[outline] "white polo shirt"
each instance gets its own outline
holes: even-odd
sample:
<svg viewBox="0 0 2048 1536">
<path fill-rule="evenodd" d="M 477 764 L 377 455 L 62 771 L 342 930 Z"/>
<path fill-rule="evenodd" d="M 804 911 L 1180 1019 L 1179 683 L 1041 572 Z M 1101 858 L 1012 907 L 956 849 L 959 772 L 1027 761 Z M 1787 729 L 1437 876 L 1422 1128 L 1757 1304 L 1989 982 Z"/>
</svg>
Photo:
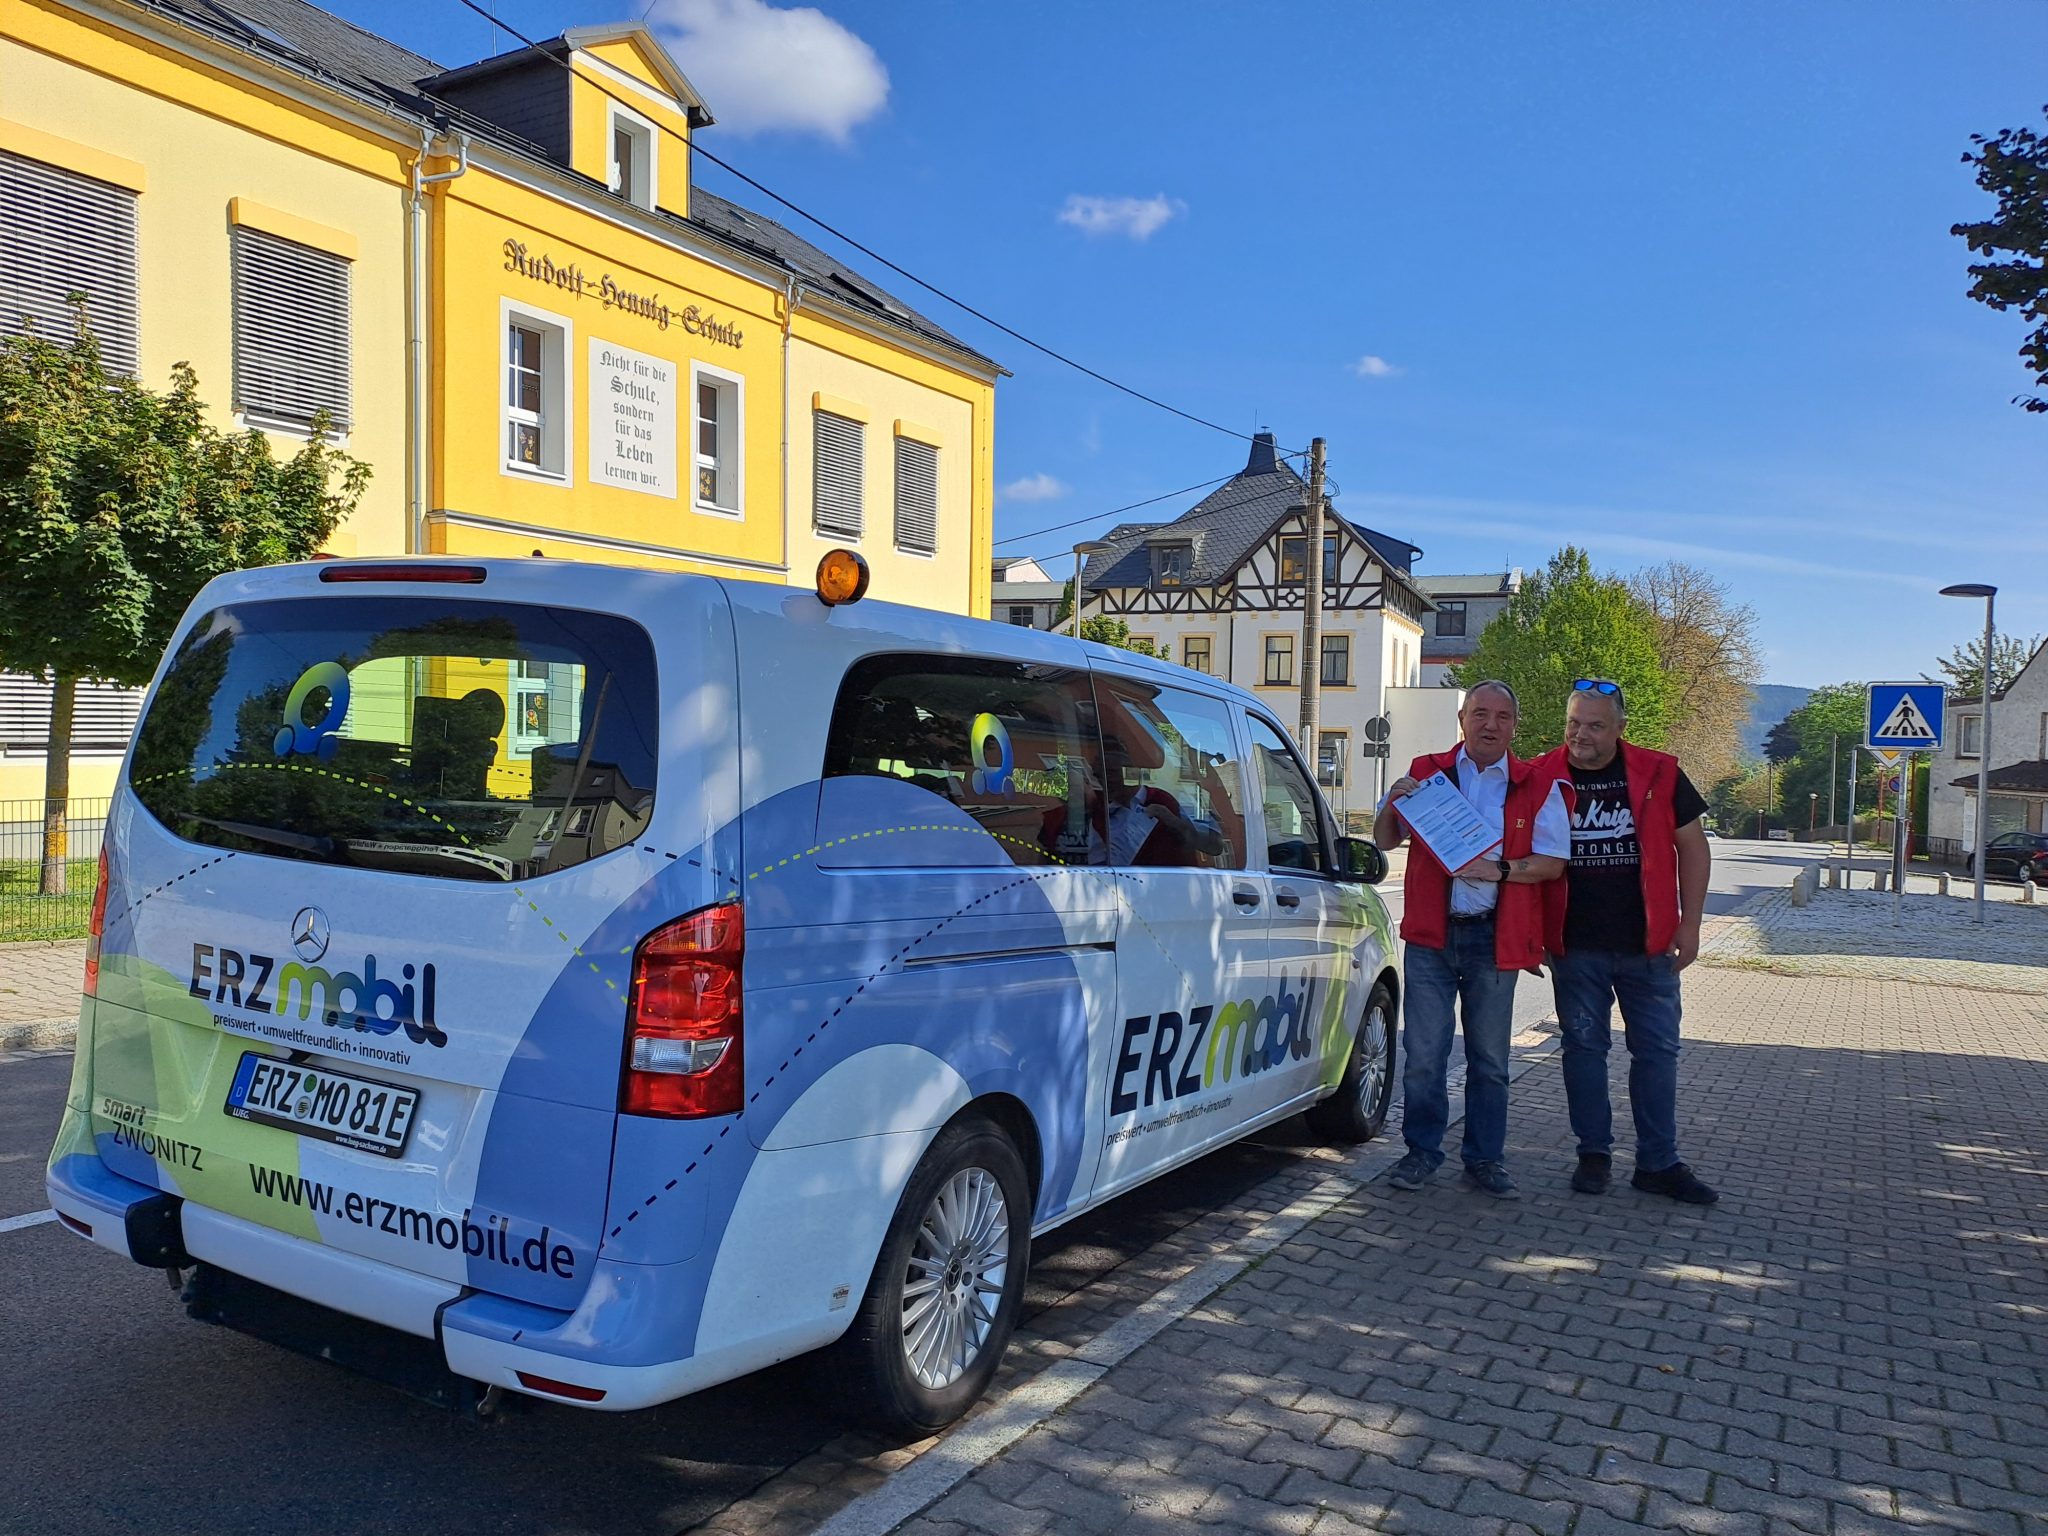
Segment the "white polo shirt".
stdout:
<svg viewBox="0 0 2048 1536">
<path fill-rule="evenodd" d="M 1472 763 L 1462 743 L 1457 752 L 1454 780 L 1460 792 L 1495 836 L 1503 835 L 1505 798 L 1510 787 L 1506 754 L 1483 770 Z M 1535 819 L 1531 853 L 1567 859 L 1570 854 L 1570 821 L 1563 799 L 1561 782 L 1553 782 Z M 1477 915 L 1493 911 L 1498 902 L 1499 882 L 1471 879 L 1453 880 L 1449 911 L 1461 915 Z"/>
</svg>

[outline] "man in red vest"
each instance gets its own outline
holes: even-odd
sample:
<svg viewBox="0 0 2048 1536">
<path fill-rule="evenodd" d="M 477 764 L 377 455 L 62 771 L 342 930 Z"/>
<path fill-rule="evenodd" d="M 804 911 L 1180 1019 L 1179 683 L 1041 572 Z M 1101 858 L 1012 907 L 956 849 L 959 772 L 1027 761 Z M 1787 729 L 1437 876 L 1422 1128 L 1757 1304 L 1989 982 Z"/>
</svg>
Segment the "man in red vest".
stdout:
<svg viewBox="0 0 2048 1536">
<path fill-rule="evenodd" d="M 1542 882 L 1557 882 L 1569 851 L 1569 809 L 1558 766 L 1543 772 L 1508 751 L 1517 726 L 1519 702 L 1507 684 L 1488 681 L 1471 688 L 1459 713 L 1463 742 L 1448 752 L 1424 755 L 1391 787 L 1374 823 L 1374 841 L 1384 850 L 1399 845 L 1407 831 L 1395 805 L 1442 771 L 1501 842 L 1494 850 L 1451 872 L 1418 837 L 1404 874 L 1404 1135 L 1409 1150 L 1388 1176 L 1393 1188 L 1416 1191 L 1441 1166 L 1448 1115 L 1447 1067 L 1454 1029 L 1454 1007 L 1462 1013 L 1467 1067 L 1462 1153 L 1466 1176 L 1477 1188 L 1500 1199 L 1519 1198 L 1504 1163 L 1515 976 L 1543 959 Z"/>
<path fill-rule="evenodd" d="M 1565 744 L 1537 762 L 1569 775 L 1575 793 L 1568 877 L 1546 890 L 1546 935 L 1563 1046 L 1563 1073 L 1579 1157 L 1570 1185 L 1578 1193 L 1599 1194 L 1609 1187 L 1613 1138 L 1608 1072 L 1612 1009 L 1619 1002 L 1630 1059 L 1629 1095 L 1636 1136 L 1633 1187 L 1692 1204 L 1709 1205 L 1719 1197 L 1679 1158 L 1676 1105 L 1681 1006 L 1679 974 L 1697 957 L 1712 854 L 1700 820 L 1706 804 L 1673 757 L 1623 741 L 1627 704 L 1620 686 L 1606 679 L 1577 679 L 1567 705 Z"/>
</svg>

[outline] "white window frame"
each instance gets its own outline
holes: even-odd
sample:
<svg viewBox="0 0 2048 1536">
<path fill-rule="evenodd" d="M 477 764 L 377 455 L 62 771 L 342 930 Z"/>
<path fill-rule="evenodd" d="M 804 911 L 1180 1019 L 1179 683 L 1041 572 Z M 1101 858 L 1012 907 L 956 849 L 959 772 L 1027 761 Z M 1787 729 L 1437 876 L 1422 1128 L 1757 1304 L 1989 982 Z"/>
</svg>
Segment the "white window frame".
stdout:
<svg viewBox="0 0 2048 1536">
<path fill-rule="evenodd" d="M 899 432 L 893 436 L 892 481 L 893 496 L 892 521 L 894 548 L 898 553 L 915 558 L 935 559 L 938 553 L 941 479 L 939 445 Z M 929 549 L 905 540 L 904 526 L 903 459 L 906 444 L 930 454 L 932 463 L 931 543 Z"/>
<path fill-rule="evenodd" d="M 699 514 L 741 521 L 745 506 L 744 456 L 745 382 L 741 375 L 694 361 L 690 368 L 688 455 L 690 505 Z M 732 506 L 727 507 L 698 496 L 698 473 L 707 465 L 699 450 L 699 424 L 698 405 L 700 384 L 709 382 L 719 389 L 732 406 L 727 418 L 719 422 L 719 453 L 710 465 L 722 480 L 730 477 Z"/>
<path fill-rule="evenodd" d="M 867 422 L 822 407 L 813 410 L 812 475 L 813 489 L 811 527 L 816 536 L 858 544 L 865 535 L 865 510 L 866 476 L 865 449 Z M 856 498 L 854 516 L 856 526 L 853 531 L 825 526 L 819 515 L 819 504 L 821 455 L 817 452 L 821 426 L 827 418 L 852 428 L 858 449 L 854 489 Z"/>
<path fill-rule="evenodd" d="M 1318 662 L 1320 686 L 1331 687 L 1348 687 L 1353 685 L 1351 635 L 1344 632 L 1326 632 L 1319 636 L 1319 653 Z M 1341 654 L 1343 661 L 1343 677 L 1334 679 L 1328 676 L 1329 662 L 1333 654 Z M 1333 646 L 1338 648 L 1334 653 Z"/>
<path fill-rule="evenodd" d="M 1982 723 L 1982 714 L 1972 714 L 1958 715 L 1957 757 L 1973 759 L 1981 757 Z"/>
<path fill-rule="evenodd" d="M 652 120 L 617 103 L 611 103 L 607 118 L 605 146 L 608 189 L 640 207 L 653 210 L 659 185 L 658 160 L 659 128 Z M 620 186 L 615 151 L 617 136 L 622 127 L 634 141 L 638 158 L 630 186 Z"/>
<path fill-rule="evenodd" d="M 501 297 L 499 326 L 500 358 L 497 374 L 497 454 L 501 473 L 511 478 L 561 485 L 572 484 L 575 447 L 575 412 L 573 378 L 574 324 L 568 317 Z M 511 450 L 510 425 L 526 415 L 511 407 L 509 389 L 511 362 L 510 329 L 515 322 L 543 334 L 543 393 L 539 424 L 542 428 L 542 466 L 535 467 L 516 461 Z M 551 417 L 559 436 L 551 442 L 548 429 Z M 552 360 L 555 365 L 552 379 L 546 365 Z"/>
</svg>

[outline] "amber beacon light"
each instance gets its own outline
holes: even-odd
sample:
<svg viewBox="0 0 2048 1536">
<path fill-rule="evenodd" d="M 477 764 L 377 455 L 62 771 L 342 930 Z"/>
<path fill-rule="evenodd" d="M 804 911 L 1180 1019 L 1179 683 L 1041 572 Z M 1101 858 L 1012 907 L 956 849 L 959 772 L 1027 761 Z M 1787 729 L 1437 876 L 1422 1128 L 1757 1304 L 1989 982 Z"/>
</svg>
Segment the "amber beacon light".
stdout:
<svg viewBox="0 0 2048 1536">
<path fill-rule="evenodd" d="M 870 578 L 869 566 L 857 552 L 843 548 L 834 548 L 823 556 L 817 568 L 816 585 L 818 596 L 828 608 L 859 601 L 866 593 Z"/>
</svg>

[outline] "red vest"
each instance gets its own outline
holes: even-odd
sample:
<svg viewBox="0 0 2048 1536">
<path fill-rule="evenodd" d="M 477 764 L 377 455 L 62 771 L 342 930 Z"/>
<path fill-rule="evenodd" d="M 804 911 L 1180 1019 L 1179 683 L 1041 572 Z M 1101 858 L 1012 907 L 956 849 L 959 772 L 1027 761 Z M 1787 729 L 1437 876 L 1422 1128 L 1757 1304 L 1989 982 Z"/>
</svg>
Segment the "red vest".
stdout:
<svg viewBox="0 0 2048 1536">
<path fill-rule="evenodd" d="M 1629 798 L 1641 852 L 1640 871 L 1646 930 L 1645 953 L 1666 954 L 1675 942 L 1679 921 L 1674 797 L 1679 771 L 1677 758 L 1621 740 L 1616 744 L 1627 774 Z M 1564 953 L 1564 929 L 1569 893 L 1569 877 L 1540 886 L 1543 893 L 1544 931 L 1546 947 L 1553 953 Z M 1532 767 L 1551 770 L 1570 783 L 1570 768 L 1564 747 L 1560 747 L 1536 760 Z"/>
<path fill-rule="evenodd" d="M 1404 877 L 1404 909 L 1400 932 L 1404 941 L 1433 949 L 1445 948 L 1453 876 L 1419 839 L 1412 839 Z M 1539 885 L 1500 883 L 1496 911 L 1496 964 L 1502 970 L 1536 969 L 1543 961 L 1544 915 L 1541 893 L 1563 883 L 1561 879 Z M 1561 772 L 1555 767 L 1543 768 L 1548 758 L 1528 762 L 1507 754 L 1509 785 L 1504 807 L 1501 859 L 1525 858 L 1532 853 L 1535 818 Z M 1439 771 L 1451 775 L 1459 751 L 1455 749 L 1414 759 L 1408 774 L 1420 781 Z M 1571 793 L 1567 774 L 1565 794 Z"/>
</svg>

